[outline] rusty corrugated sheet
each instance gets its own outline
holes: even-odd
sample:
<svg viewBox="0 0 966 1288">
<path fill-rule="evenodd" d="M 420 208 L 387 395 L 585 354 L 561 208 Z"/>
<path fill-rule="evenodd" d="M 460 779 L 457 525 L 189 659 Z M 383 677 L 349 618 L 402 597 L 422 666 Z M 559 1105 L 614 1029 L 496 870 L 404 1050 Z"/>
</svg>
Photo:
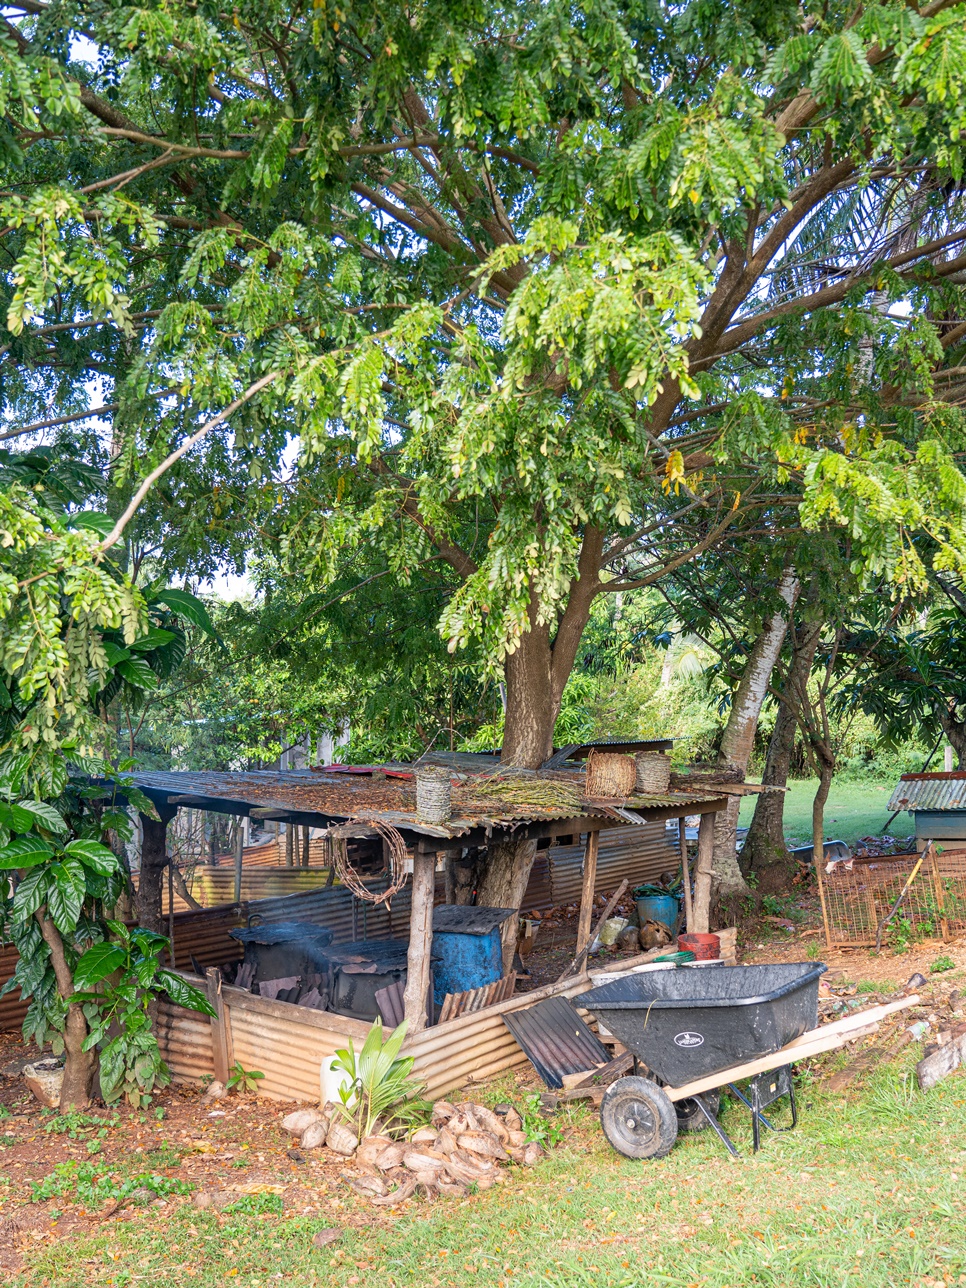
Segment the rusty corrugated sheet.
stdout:
<svg viewBox="0 0 966 1288">
<path fill-rule="evenodd" d="M 551 997 L 525 1009 L 504 1014 L 504 1022 L 548 1087 L 559 1088 L 563 1086 L 562 1075 L 588 1071 L 609 1061 L 611 1055 L 580 1016 L 567 998 Z"/>
<path fill-rule="evenodd" d="M 29 1001 L 21 999 L 19 989 L 15 989 L 0 998 L 0 1031 L 9 1031 L 21 1028 Z M 0 986 L 4 986 L 13 975 L 18 958 L 17 949 L 12 945 L 0 946 Z"/>
<path fill-rule="evenodd" d="M 966 810 L 966 772 L 956 771 L 949 773 L 922 774 L 902 776 L 887 807 L 890 812 L 909 810 L 920 811 Z"/>
<path fill-rule="evenodd" d="M 157 1008 L 154 1027 L 162 1057 L 176 1079 L 196 1082 L 205 1076 L 214 1076 L 213 1049 L 211 1025 L 208 1017 L 165 1001 L 159 1001 Z"/>
<path fill-rule="evenodd" d="M 507 999 L 513 995 L 516 982 L 516 971 L 487 985 L 455 994 L 447 994 L 444 999 L 437 1022 L 441 1024 L 464 1015 L 476 1012 Z"/>
<path fill-rule="evenodd" d="M 663 823 L 649 823 L 639 827 L 616 828 L 601 832 L 600 836 L 595 893 L 610 893 L 625 879 L 633 886 L 656 878 L 668 870 L 680 871 L 680 854 L 677 831 L 666 831 Z M 521 907 L 540 911 L 580 901 L 581 895 L 584 845 L 555 846 L 546 851 L 538 851 L 537 859 L 544 855 L 546 868 L 539 870 L 536 864 Z"/>
</svg>

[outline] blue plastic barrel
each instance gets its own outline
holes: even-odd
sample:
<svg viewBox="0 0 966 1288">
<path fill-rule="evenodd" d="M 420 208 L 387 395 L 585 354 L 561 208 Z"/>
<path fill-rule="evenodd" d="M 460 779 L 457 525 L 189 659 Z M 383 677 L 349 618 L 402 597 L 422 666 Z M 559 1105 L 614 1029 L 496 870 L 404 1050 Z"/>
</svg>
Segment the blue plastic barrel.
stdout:
<svg viewBox="0 0 966 1288">
<path fill-rule="evenodd" d="M 636 902 L 637 911 L 641 924 L 648 920 L 660 922 L 668 926 L 673 932 L 676 927 L 679 910 L 679 903 L 677 898 L 671 894 L 662 896 L 649 896 L 638 898 Z"/>
</svg>

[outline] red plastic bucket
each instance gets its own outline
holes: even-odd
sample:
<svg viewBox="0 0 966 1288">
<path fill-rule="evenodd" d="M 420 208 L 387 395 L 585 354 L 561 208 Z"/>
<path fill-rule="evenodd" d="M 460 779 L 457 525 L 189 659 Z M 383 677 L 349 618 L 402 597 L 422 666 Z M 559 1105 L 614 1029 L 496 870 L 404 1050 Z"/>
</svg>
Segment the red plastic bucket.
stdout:
<svg viewBox="0 0 966 1288">
<path fill-rule="evenodd" d="M 720 941 L 718 935 L 707 933 L 685 933 L 678 936 L 678 947 L 693 952 L 696 961 L 715 960 L 720 958 Z"/>
</svg>

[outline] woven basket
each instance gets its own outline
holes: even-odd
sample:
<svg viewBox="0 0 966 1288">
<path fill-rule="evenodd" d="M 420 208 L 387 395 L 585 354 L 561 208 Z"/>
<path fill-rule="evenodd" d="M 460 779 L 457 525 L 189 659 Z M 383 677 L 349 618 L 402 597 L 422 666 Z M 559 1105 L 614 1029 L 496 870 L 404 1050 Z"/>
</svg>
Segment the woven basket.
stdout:
<svg viewBox="0 0 966 1288">
<path fill-rule="evenodd" d="M 634 757 L 625 753 L 603 752 L 593 749 L 588 757 L 585 784 L 586 797 L 593 799 L 626 799 L 635 793 L 636 767 Z"/>
<path fill-rule="evenodd" d="M 427 823 L 444 823 L 450 820 L 452 813 L 452 784 L 450 771 L 437 767 L 416 770 L 416 811 L 418 819 Z"/>
<path fill-rule="evenodd" d="M 636 791 L 646 793 L 666 793 L 669 787 L 671 768 L 670 756 L 666 752 L 656 751 L 648 751 L 636 755 Z"/>
</svg>

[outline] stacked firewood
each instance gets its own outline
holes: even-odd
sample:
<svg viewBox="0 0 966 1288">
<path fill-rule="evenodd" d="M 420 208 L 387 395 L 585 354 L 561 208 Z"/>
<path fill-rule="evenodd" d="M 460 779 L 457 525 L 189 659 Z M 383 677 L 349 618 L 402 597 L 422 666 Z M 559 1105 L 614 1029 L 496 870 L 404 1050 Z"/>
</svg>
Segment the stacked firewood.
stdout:
<svg viewBox="0 0 966 1288">
<path fill-rule="evenodd" d="M 501 1165 L 517 1164 L 532 1167 L 544 1154 L 543 1146 L 527 1138 L 520 1115 L 508 1105 L 499 1113 L 469 1101 L 454 1105 L 441 1099 L 433 1107 L 432 1126 L 419 1129 L 404 1142 L 382 1134 L 369 1136 L 361 1142 L 353 1159 L 358 1175 L 343 1174 L 348 1185 L 380 1207 L 394 1207 L 415 1195 L 431 1201 L 440 1196 L 467 1197 L 472 1186 L 483 1191 L 502 1179 Z"/>
</svg>

